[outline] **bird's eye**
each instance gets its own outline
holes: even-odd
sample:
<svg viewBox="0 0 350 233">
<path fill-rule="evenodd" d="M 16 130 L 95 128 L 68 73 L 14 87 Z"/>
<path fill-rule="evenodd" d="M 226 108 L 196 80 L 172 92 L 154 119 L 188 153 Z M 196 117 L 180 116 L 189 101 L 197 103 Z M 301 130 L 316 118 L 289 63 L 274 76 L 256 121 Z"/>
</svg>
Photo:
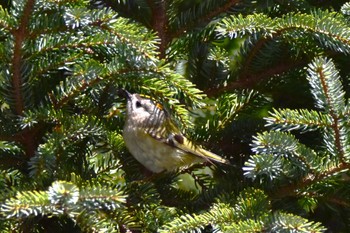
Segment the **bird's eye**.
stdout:
<svg viewBox="0 0 350 233">
<path fill-rule="evenodd" d="M 136 101 L 135 106 L 137 107 L 135 108 L 139 108 L 143 106 L 142 105 L 140 101 Z"/>
</svg>

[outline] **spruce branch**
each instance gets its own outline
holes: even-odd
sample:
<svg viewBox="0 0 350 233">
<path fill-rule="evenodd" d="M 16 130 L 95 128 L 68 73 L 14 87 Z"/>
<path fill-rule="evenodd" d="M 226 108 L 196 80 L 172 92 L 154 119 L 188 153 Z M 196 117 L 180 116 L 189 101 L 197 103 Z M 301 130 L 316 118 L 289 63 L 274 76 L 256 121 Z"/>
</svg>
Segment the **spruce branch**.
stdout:
<svg viewBox="0 0 350 233">
<path fill-rule="evenodd" d="M 293 2 L 276 1 L 272 4 L 245 0 L 159 1 L 144 0 L 128 1 L 44 0 L 28 1 L 14 0 L 0 8 L 0 119 L 0 193 L 1 207 L 0 232 L 21 231 L 26 232 L 49 231 L 100 232 L 189 232 L 270 232 L 283 231 L 324 232 L 325 228 L 318 222 L 330 215 L 327 208 L 332 206 L 331 213 L 348 215 L 349 197 L 348 176 L 350 169 L 349 127 L 350 111 L 347 89 L 338 84 L 341 79 L 339 74 L 348 73 L 346 56 L 350 53 L 348 16 L 350 4 L 344 4 L 340 11 L 338 3 L 315 3 L 321 10 L 314 10 L 314 5 L 305 0 Z M 115 94 L 119 87 L 147 96 L 163 104 L 182 128 L 189 128 L 188 136 L 213 147 L 225 157 L 237 156 L 233 166 L 198 164 L 177 172 L 160 174 L 148 179 L 142 167 L 126 150 L 121 132 L 125 117 L 125 103 Z M 311 104 L 309 98 L 300 104 L 302 97 L 309 95 L 305 80 L 301 80 L 311 59 L 320 54 L 336 55 L 336 64 L 342 71 L 333 73 L 335 64 L 320 62 L 308 68 L 315 71 L 311 76 L 319 81 L 310 89 L 315 92 L 316 108 L 304 109 Z M 263 130 L 262 120 L 265 116 L 271 132 L 258 134 L 249 150 L 252 136 Z M 296 102 L 286 102 L 278 96 L 288 97 L 298 87 Z M 185 174 L 192 179 L 188 189 L 180 183 Z M 249 170 L 245 177 L 240 168 L 246 159 Z M 346 230 L 350 221 L 346 218 L 335 220 L 343 224 Z M 256 85 L 269 79 L 268 85 Z M 265 192 L 250 186 L 264 188 Z M 258 88 L 259 92 L 247 90 Z"/>
<path fill-rule="evenodd" d="M 96 85 L 101 81 L 103 80 L 102 78 L 98 77 L 88 82 L 84 80 L 81 81 L 79 86 L 72 90 L 61 98 L 62 99 L 56 100 L 53 101 L 55 109 L 59 109 L 61 108 L 70 100 L 84 92 L 86 89 L 91 88 Z M 53 96 L 52 94 L 51 96 Z"/>
<path fill-rule="evenodd" d="M 109 187 L 102 187 L 98 184 L 88 185 L 79 189 L 76 185 L 71 182 L 63 181 L 54 181 L 47 191 L 26 191 L 20 192 L 14 197 L 6 200 L 0 207 L 5 218 L 12 218 L 16 217 L 21 218 L 25 218 L 31 215 L 35 216 L 46 215 L 48 216 L 53 215 L 68 215 L 75 219 L 86 210 L 87 212 L 101 210 L 114 210 L 121 207 L 126 201 L 126 196 L 119 190 Z"/>
<path fill-rule="evenodd" d="M 40 138 L 44 135 L 47 124 L 43 122 L 39 122 L 32 127 L 26 127 L 22 130 L 13 134 L 14 135 L 4 135 L 0 134 L 0 140 L 2 141 L 15 142 L 21 144 L 19 145 L 23 145 L 25 158 L 28 159 L 34 156 L 36 150 L 39 143 L 36 138 Z M 12 159 L 16 160 L 16 157 Z M 11 160 L 10 157 L 9 160 Z"/>
<path fill-rule="evenodd" d="M 291 109 L 273 109 L 270 113 L 270 117 L 265 118 L 266 122 L 267 122 L 265 126 L 271 127 L 271 129 L 277 129 L 275 130 L 285 131 L 300 130 L 303 132 L 313 131 L 332 126 L 331 125 L 327 115 L 317 111 L 305 109 L 299 109 L 295 110 Z"/>
<path fill-rule="evenodd" d="M 3 8 L 4 7 L 0 5 L 0 32 L 4 32 L 7 33 L 13 31 L 13 26 L 11 24 L 13 19 L 12 17 L 7 10 Z"/>
<path fill-rule="evenodd" d="M 280 75 L 291 70 L 292 70 L 304 67 L 309 61 L 305 59 L 299 59 L 297 60 L 287 60 L 280 62 L 282 63 L 277 64 L 272 67 L 267 68 L 262 71 L 258 73 L 252 73 L 247 71 L 247 73 L 243 74 L 242 73 L 238 74 L 237 80 L 229 82 L 227 85 L 210 88 L 204 91 L 209 97 L 214 97 L 224 92 L 230 92 L 237 89 L 254 89 L 258 84 L 271 78 L 272 77 Z"/>
<path fill-rule="evenodd" d="M 307 166 L 303 170 L 303 176 L 292 184 L 280 188 L 271 195 L 275 198 L 279 198 L 287 196 L 301 196 L 319 182 L 333 176 L 346 171 L 350 168 L 350 163 L 348 162 L 349 150 L 348 130 L 344 114 L 347 108 L 345 102 L 343 89 L 339 74 L 332 61 L 325 58 L 315 58 L 313 62 L 309 65 L 307 78 L 310 84 L 311 91 L 316 102 L 315 106 L 323 111 L 320 114 L 316 111 L 283 109 L 275 110 L 267 120 L 269 125 L 273 127 L 273 131 L 258 136 L 254 142 L 252 150 L 258 154 L 246 163 L 246 175 L 256 178 L 253 174 L 262 173 L 270 169 L 267 173 L 274 179 L 283 175 L 287 176 L 288 172 L 292 171 L 292 163 L 285 167 L 285 160 L 281 160 L 279 156 L 285 156 L 290 159 L 294 157 L 292 154 L 296 153 L 297 159 Z M 278 131 L 290 131 L 300 129 L 305 132 L 318 129 L 324 132 L 324 140 L 326 151 L 322 154 L 313 152 L 309 153 L 310 149 L 294 140 L 290 140 Z M 277 156 L 273 163 L 276 167 L 268 166 L 268 156 Z M 327 161 L 322 162 L 324 156 L 326 156 Z M 283 167 L 285 171 L 278 170 Z M 257 170 L 252 173 L 254 167 Z"/>
<path fill-rule="evenodd" d="M 341 8 L 341 12 L 346 15 L 350 15 L 350 2 L 346 2 L 348 3 L 344 3 L 344 4 Z"/>
<path fill-rule="evenodd" d="M 230 0 L 221 6 L 220 6 L 215 9 L 211 10 L 206 14 L 203 15 L 197 19 L 182 26 L 175 31 L 170 34 L 169 38 L 173 38 L 172 39 L 181 37 L 184 33 L 186 33 L 190 31 L 198 25 L 210 22 L 210 20 L 212 20 L 217 16 L 221 14 L 226 12 L 235 5 L 239 4 L 242 0 Z"/>
<path fill-rule="evenodd" d="M 271 231 L 274 232 L 307 232 L 320 233 L 325 231 L 326 229 L 325 227 L 320 224 L 322 223 L 310 221 L 299 216 L 282 212 L 277 212 L 273 217 L 272 223 L 271 226 Z"/>
<path fill-rule="evenodd" d="M 331 168 L 327 171 L 320 174 L 316 176 L 311 175 L 310 177 L 306 177 L 302 180 L 295 184 L 287 185 L 289 186 L 284 186 L 274 190 L 274 191 L 270 193 L 270 196 L 275 199 L 278 199 L 290 196 L 302 196 L 306 188 L 306 190 L 314 184 L 327 178 L 339 173 L 344 172 L 350 169 L 350 164 L 340 164 L 339 166 Z"/>
<path fill-rule="evenodd" d="M 325 110 L 330 115 L 332 119 L 332 123 L 331 127 L 334 133 L 334 141 L 337 152 L 341 163 L 346 163 L 346 157 L 348 157 L 347 153 L 349 153 L 346 148 L 347 148 L 347 137 L 342 131 L 343 126 L 342 121 L 342 113 L 345 108 L 345 101 L 344 99 L 345 93 L 341 84 L 339 74 L 334 65 L 332 61 L 324 58 L 316 58 L 308 70 L 309 72 L 309 77 L 308 77 L 316 103 L 317 107 Z"/>
<path fill-rule="evenodd" d="M 215 30 L 220 38 L 235 38 L 248 36 L 246 41 L 253 43 L 250 50 L 245 54 L 245 58 L 238 75 L 238 81 L 234 81 L 221 88 L 217 91 L 213 90 L 209 90 L 209 94 L 211 95 L 221 91 L 232 90 L 235 88 L 239 88 L 243 85 L 246 87 L 257 82 L 262 78 L 260 73 L 250 75 L 252 64 L 260 54 L 263 48 L 268 43 L 277 43 L 278 39 L 293 44 L 292 40 L 288 40 L 289 37 L 293 37 L 302 38 L 309 34 L 312 39 L 311 43 L 318 41 L 321 45 L 334 51 L 346 54 L 350 51 L 350 35 L 347 30 L 340 26 L 348 27 L 345 22 L 345 19 L 336 14 L 322 11 L 317 11 L 311 14 L 305 14 L 293 13 L 285 15 L 280 18 L 273 19 L 261 14 L 250 15 L 246 17 L 240 15 L 228 17 L 221 20 L 217 25 Z M 298 68 L 310 62 L 302 58 L 295 61 L 294 60 L 277 63 L 274 67 L 261 72 L 266 73 L 268 78 L 275 74 L 280 74 L 293 68 Z M 335 28 L 330 25 L 340 25 Z M 303 47 L 298 49 L 302 51 Z M 257 36 L 258 40 L 254 40 Z"/>
</svg>

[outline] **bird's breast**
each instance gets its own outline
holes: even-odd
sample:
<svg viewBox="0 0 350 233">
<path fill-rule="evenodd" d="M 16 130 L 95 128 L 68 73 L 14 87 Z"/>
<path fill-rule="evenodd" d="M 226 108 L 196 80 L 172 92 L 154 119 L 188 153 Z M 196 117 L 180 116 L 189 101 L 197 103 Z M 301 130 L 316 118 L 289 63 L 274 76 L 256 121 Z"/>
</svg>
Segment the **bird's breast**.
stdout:
<svg viewBox="0 0 350 233">
<path fill-rule="evenodd" d="M 192 162 L 193 156 L 191 156 L 178 149 L 166 144 L 160 140 L 158 140 L 153 137 L 144 129 L 140 129 L 126 125 L 124 128 L 123 135 L 125 143 L 128 149 L 133 156 L 142 164 L 148 169 L 153 172 L 158 173 L 164 170 L 171 171 L 176 169 L 181 166 L 183 166 Z"/>
</svg>

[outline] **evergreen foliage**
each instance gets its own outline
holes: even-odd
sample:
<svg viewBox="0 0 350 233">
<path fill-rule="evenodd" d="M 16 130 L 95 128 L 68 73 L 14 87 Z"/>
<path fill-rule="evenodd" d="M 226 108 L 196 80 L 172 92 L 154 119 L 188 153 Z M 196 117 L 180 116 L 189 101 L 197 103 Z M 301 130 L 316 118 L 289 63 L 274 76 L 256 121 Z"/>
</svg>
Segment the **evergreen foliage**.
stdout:
<svg viewBox="0 0 350 233">
<path fill-rule="evenodd" d="M 349 184 L 350 150 L 349 56 L 350 52 L 350 3 L 339 1 L 248 1 L 244 0 L 164 1 L 125 0 L 121 1 L 53 0 L 10 0 L 0 8 L 0 232 L 344 232 L 350 228 L 350 188 Z M 231 165 L 199 164 L 170 173 L 150 174 L 127 151 L 121 134 L 125 116 L 125 102 L 116 94 L 120 88 L 143 94 L 163 103 L 183 132 L 196 142 L 229 160 Z"/>
</svg>

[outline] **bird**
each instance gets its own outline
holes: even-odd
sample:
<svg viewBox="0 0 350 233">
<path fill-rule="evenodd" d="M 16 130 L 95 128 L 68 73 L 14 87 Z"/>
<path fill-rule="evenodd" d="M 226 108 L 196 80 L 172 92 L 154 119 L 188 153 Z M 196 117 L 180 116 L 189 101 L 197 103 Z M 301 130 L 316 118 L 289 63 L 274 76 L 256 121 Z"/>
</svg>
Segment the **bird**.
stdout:
<svg viewBox="0 0 350 233">
<path fill-rule="evenodd" d="M 168 172 L 175 171 L 180 168 L 186 168 L 196 163 L 205 162 L 216 162 L 224 164 L 229 164 L 229 162 L 223 158 L 194 144 L 181 133 L 179 129 L 171 118 L 169 114 L 160 103 L 155 102 L 149 98 L 144 98 L 139 94 L 132 94 L 122 88 L 117 92 L 127 100 L 126 109 L 126 118 L 123 130 L 123 136 L 125 144 L 127 148 L 134 158 L 150 171 L 154 173 Z"/>
</svg>

